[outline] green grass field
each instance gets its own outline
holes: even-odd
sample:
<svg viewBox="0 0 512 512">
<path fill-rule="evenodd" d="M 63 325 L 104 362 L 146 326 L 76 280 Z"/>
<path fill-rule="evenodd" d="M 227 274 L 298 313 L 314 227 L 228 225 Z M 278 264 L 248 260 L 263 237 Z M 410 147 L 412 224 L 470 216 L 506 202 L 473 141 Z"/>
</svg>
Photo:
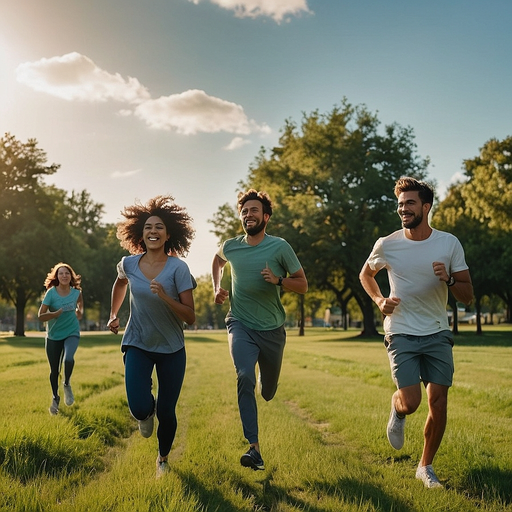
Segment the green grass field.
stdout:
<svg viewBox="0 0 512 512">
<path fill-rule="evenodd" d="M 305 337 L 289 332 L 280 384 L 275 400 L 268 403 L 259 397 L 260 442 L 267 470 L 257 473 L 239 465 L 239 456 L 246 450 L 236 404 L 236 382 L 224 332 L 187 332 L 187 370 L 178 408 L 178 434 L 171 453 L 172 472 L 155 480 L 156 436 L 143 440 L 127 410 L 119 336 L 107 334 L 84 334 L 78 351 L 72 383 L 77 403 L 72 407 L 63 406 L 57 418 L 48 414 L 51 397 L 43 333 L 22 338 L 0 337 L 0 511 L 204 511 L 232 512 L 239 511 L 497 511 L 512 510 L 512 328 L 485 326 L 485 336 L 476 336 L 466 327 L 456 339 L 455 353 L 456 369 L 454 385 L 450 392 L 448 428 L 433 466 L 446 489 L 426 489 L 414 476 L 423 445 L 422 430 L 426 415 L 425 399 L 416 413 L 407 419 L 405 448 L 398 452 L 389 447 L 385 431 L 393 385 L 382 339 L 359 339 L 356 331 L 331 331 L 307 328 Z"/>
</svg>

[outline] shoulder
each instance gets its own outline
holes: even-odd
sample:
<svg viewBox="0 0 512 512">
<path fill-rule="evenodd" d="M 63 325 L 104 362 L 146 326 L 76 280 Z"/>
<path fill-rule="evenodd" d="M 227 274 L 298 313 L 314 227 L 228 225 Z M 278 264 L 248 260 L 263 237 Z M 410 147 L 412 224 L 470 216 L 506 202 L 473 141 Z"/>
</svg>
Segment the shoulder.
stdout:
<svg viewBox="0 0 512 512">
<path fill-rule="evenodd" d="M 451 233 L 439 230 L 432 228 L 432 231 L 433 239 L 451 240 L 454 241 L 459 239 L 456 236 Z"/>
<path fill-rule="evenodd" d="M 126 270 L 127 270 L 131 269 L 137 265 L 139 261 L 142 256 L 142 254 L 136 254 L 138 255 L 133 255 L 125 256 L 121 259 L 120 264 L 120 266 Z"/>
<path fill-rule="evenodd" d="M 291 245 L 283 238 L 277 236 L 266 234 L 264 239 L 264 243 L 270 245 L 284 247 L 290 247 L 291 249 Z"/>
<path fill-rule="evenodd" d="M 189 268 L 187 263 L 183 260 L 178 257 L 173 256 L 169 256 L 168 262 L 170 267 L 172 268 L 189 271 Z"/>
<path fill-rule="evenodd" d="M 376 246 L 374 247 L 380 247 L 386 244 L 403 241 L 405 238 L 404 233 L 402 229 L 401 229 L 394 232 L 393 232 L 386 236 L 378 238 L 374 245 Z"/>
<path fill-rule="evenodd" d="M 226 251 L 227 249 L 242 245 L 248 245 L 244 243 L 245 239 L 245 235 L 239 235 L 239 236 L 228 239 L 224 241 L 221 245 L 221 250 Z"/>
</svg>

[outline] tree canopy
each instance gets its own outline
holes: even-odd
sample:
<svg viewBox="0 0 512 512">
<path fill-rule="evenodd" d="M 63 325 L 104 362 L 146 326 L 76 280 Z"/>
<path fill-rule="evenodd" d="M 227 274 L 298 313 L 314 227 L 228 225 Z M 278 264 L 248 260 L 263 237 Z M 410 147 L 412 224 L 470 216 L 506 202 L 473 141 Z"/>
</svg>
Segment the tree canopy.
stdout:
<svg viewBox="0 0 512 512">
<path fill-rule="evenodd" d="M 320 289 L 334 291 L 343 309 L 351 297 L 355 298 L 363 312 L 365 334 L 376 334 L 373 303 L 361 287 L 358 276 L 364 262 L 377 238 L 399 228 L 393 191 L 396 179 L 407 174 L 424 180 L 429 159 L 421 159 L 417 154 L 413 131 L 395 124 L 387 125 L 381 131 L 379 119 L 364 106 L 354 107 L 345 101 L 324 115 L 316 111 L 304 115 L 300 127 L 291 121 L 286 121 L 278 145 L 269 151 L 262 149 L 250 169 L 248 178 L 239 184 L 240 189 L 254 188 L 267 191 L 276 207 L 269 226 L 269 231 L 288 240 L 297 252 L 310 282 Z M 235 212 L 227 216 L 228 205 L 224 205 L 213 221 L 217 233 L 233 231 Z"/>
</svg>

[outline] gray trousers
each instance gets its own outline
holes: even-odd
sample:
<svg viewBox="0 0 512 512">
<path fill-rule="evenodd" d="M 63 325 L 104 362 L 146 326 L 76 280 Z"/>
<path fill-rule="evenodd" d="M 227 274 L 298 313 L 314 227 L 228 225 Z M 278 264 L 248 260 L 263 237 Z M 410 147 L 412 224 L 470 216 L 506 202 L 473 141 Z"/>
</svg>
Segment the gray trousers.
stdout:
<svg viewBox="0 0 512 512">
<path fill-rule="evenodd" d="M 226 320 L 230 353 L 233 361 L 237 376 L 238 405 L 245 438 L 251 443 L 258 443 L 258 422 L 255 392 L 256 380 L 255 366 L 258 362 L 261 384 L 261 395 L 267 402 L 273 398 L 277 389 L 286 340 L 286 332 L 284 326 L 268 331 L 255 331 L 229 316 Z"/>
</svg>

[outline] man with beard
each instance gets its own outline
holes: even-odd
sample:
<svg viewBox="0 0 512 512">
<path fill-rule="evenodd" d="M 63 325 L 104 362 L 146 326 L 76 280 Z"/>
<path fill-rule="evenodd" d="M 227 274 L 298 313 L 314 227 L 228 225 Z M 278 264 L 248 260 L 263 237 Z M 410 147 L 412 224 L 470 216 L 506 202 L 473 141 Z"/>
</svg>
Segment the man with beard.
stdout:
<svg viewBox="0 0 512 512">
<path fill-rule="evenodd" d="M 306 293 L 308 286 L 304 271 L 294 251 L 284 239 L 269 235 L 264 231 L 272 214 L 272 203 L 267 194 L 252 189 L 238 195 L 238 212 L 245 234 L 225 241 L 213 259 L 212 274 L 215 303 L 223 304 L 229 294 L 230 308 L 226 321 L 230 352 L 237 375 L 238 404 L 244 435 L 250 445 L 248 451 L 242 455 L 240 461 L 243 466 L 258 470 L 264 470 L 264 463 L 261 456 L 258 433 L 257 407 L 255 394 L 256 378 L 255 366 L 258 362 L 261 394 L 266 401 L 271 400 L 276 393 L 286 339 L 285 324 L 285 312 L 280 299 L 281 288 L 302 294 Z M 229 292 L 221 287 L 223 268 L 228 261 L 231 267 L 231 288 Z"/>
<path fill-rule="evenodd" d="M 362 286 L 384 315 L 385 342 L 391 367 L 391 371 L 397 390 L 392 396 L 390 417 L 387 427 L 387 437 L 392 447 L 398 450 L 404 445 L 404 429 L 406 416 L 415 412 L 420 404 L 422 395 L 421 382 L 425 386 L 429 410 L 424 429 L 424 444 L 422 456 L 415 475 L 429 488 L 443 487 L 432 468 L 432 463 L 443 437 L 447 420 L 447 398 L 453 375 L 453 338 L 450 330 L 446 308 L 449 288 L 458 301 L 468 304 L 473 300 L 472 284 L 463 249 L 458 239 L 451 234 L 433 229 L 427 219 L 433 203 L 433 189 L 427 184 L 408 177 L 402 177 L 396 183 L 394 192 L 398 200 L 397 213 L 401 219 L 403 229 L 378 239 L 360 274 Z M 389 297 L 384 297 L 375 278 L 376 274 L 383 268 L 387 270 L 390 288 Z"/>
</svg>

